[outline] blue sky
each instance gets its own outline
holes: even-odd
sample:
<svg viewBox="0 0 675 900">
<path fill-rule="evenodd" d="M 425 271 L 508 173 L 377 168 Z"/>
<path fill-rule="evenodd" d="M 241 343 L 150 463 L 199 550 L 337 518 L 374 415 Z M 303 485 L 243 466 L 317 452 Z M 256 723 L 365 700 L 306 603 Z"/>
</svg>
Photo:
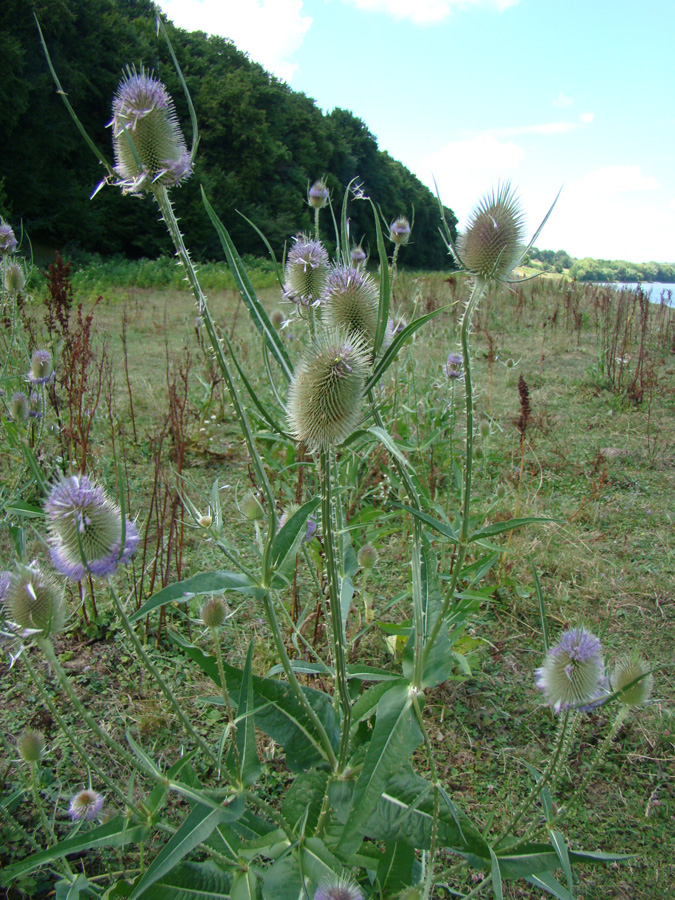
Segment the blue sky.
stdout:
<svg viewBox="0 0 675 900">
<path fill-rule="evenodd" d="M 500 181 L 511 180 L 517 187 L 533 231 L 562 185 L 561 198 L 537 243 L 541 248 L 564 249 L 573 255 L 675 263 L 675 4 L 670 0 L 330 0 L 159 0 L 159 5 L 178 26 L 223 35 L 295 89 L 308 94 L 325 111 L 341 106 L 363 119 L 381 146 L 431 187 L 435 176 L 444 203 L 454 209 L 462 225 L 475 202 Z M 322 173 L 307 173 L 310 180 Z"/>
</svg>

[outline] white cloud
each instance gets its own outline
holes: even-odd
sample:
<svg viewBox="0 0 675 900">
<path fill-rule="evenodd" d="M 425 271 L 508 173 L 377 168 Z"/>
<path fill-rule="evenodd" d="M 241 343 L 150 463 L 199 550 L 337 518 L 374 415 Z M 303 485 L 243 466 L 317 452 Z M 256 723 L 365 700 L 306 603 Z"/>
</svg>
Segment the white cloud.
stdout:
<svg viewBox="0 0 675 900">
<path fill-rule="evenodd" d="M 581 123 L 587 124 L 591 124 L 594 120 L 594 113 L 590 112 L 580 114 L 579 119 Z"/>
<path fill-rule="evenodd" d="M 575 122 L 560 121 L 558 122 L 542 123 L 533 125 L 515 126 L 501 129 L 497 129 L 493 132 L 500 136 L 514 136 L 528 134 L 536 134 L 547 135 L 568 133 L 579 128 L 579 124 Z"/>
<path fill-rule="evenodd" d="M 249 53 L 251 58 L 282 79 L 289 81 L 297 67 L 291 60 L 292 55 L 300 46 L 312 23 L 312 18 L 303 14 L 303 0 L 158 0 L 158 4 L 174 24 L 189 31 L 199 30 L 231 39 L 239 49 Z"/>
<path fill-rule="evenodd" d="M 407 19 L 418 25 L 429 24 L 442 21 L 448 17 L 454 8 L 464 8 L 477 5 L 494 7 L 500 11 L 517 4 L 520 0 L 342 0 L 364 11 L 385 13 L 399 20 Z"/>
<path fill-rule="evenodd" d="M 574 103 L 573 99 L 565 95 L 561 91 L 558 95 L 552 102 L 553 106 L 559 108 L 571 106 Z"/>
</svg>

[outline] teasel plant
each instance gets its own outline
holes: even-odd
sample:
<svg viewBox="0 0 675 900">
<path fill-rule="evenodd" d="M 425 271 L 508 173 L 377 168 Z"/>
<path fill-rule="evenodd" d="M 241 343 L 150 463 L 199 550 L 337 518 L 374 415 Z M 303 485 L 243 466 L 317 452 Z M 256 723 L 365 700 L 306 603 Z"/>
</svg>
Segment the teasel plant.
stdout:
<svg viewBox="0 0 675 900">
<path fill-rule="evenodd" d="M 190 175 L 198 144 L 197 121 L 187 87 L 160 21 L 191 112 L 193 140 L 188 152 L 170 96 L 161 82 L 145 69 L 128 70 L 112 103 L 113 166 L 86 137 L 107 173 L 103 183 L 153 200 L 160 211 L 190 287 L 241 430 L 254 483 L 256 538 L 243 558 L 231 542 L 216 482 L 205 514 L 185 496 L 186 507 L 232 568 L 204 572 L 161 589 L 130 616 L 114 586 L 115 573 L 132 555 L 135 526 L 123 509 L 98 493 L 82 498 L 82 480 L 56 487 L 49 503 L 51 559 L 67 578 L 80 574 L 80 567 L 106 580 L 127 638 L 182 724 L 188 749 L 166 768 L 127 730 L 128 748 L 119 746 L 93 718 L 68 681 L 48 640 L 53 621 L 63 626 L 63 610 L 38 620 L 34 611 L 17 624 L 26 641 L 43 650 L 72 705 L 95 736 L 152 790 L 138 800 L 138 791 L 124 790 L 100 767 L 93 773 L 125 809 L 105 825 L 92 825 L 103 795 L 93 790 L 75 806 L 88 828 L 7 868 L 0 877 L 3 884 L 72 853 L 105 846 L 143 845 L 155 833 L 168 839 L 146 867 L 112 878 L 106 890 L 79 872 L 77 886 L 92 896 L 182 896 L 183 887 L 232 900 L 431 898 L 441 888 L 467 900 L 489 889 L 501 900 L 504 880 L 522 878 L 561 898 L 572 897 L 572 862 L 613 861 L 621 856 L 572 850 L 558 827 L 564 817 L 550 800 L 584 710 L 617 701 L 629 710 L 648 700 L 649 668 L 639 657 L 617 667 L 611 690 L 606 684 L 600 641 L 581 626 L 549 647 L 544 602 L 539 592 L 546 655 L 536 680 L 560 725 L 551 757 L 518 807 L 495 835 L 479 827 L 453 800 L 440 775 L 424 709 L 427 694 L 467 664 L 454 645 L 476 609 L 477 576 L 466 560 L 469 551 L 498 535 L 541 520 L 529 516 L 486 525 L 476 511 L 472 475 L 474 408 L 470 338 L 472 317 L 489 284 L 507 282 L 524 251 L 522 209 L 509 185 L 480 202 L 457 241 L 443 222 L 450 254 L 474 282 L 460 328 L 460 354 L 451 367 L 465 378 L 466 449 L 460 510 L 454 519 L 440 512 L 418 477 L 404 446 L 386 429 L 383 379 L 412 335 L 445 309 L 419 316 L 395 334 L 390 323 L 391 288 L 398 259 L 412 233 L 409 221 L 398 218 L 391 225 L 392 257 L 388 255 L 379 211 L 370 198 L 375 226 L 379 281 L 353 262 L 349 220 L 350 188 L 333 220 L 337 253 L 318 283 L 306 266 L 326 265 L 326 249 L 315 245 L 279 283 L 291 284 L 296 318 L 308 326 L 300 357 L 293 361 L 255 292 L 230 235 L 204 193 L 203 200 L 259 339 L 272 402 L 265 400 L 213 318 L 174 211 L 172 193 Z M 352 544 L 344 499 L 353 460 L 376 446 L 386 452 L 398 498 L 387 512 L 411 523 L 410 618 L 399 627 L 405 643 L 399 667 L 372 667 L 350 660 L 350 612 L 360 563 Z M 172 631 L 172 642 L 218 689 L 207 703 L 222 710 L 224 724 L 216 735 L 206 719 L 197 727 L 138 639 L 134 625 L 169 602 L 184 604 L 202 596 L 199 622 L 214 653 Z M 221 645 L 230 614 L 225 595 L 261 603 L 277 662 L 267 675 L 254 674 L 254 641 L 250 642 L 243 669 L 229 663 Z M 311 541 L 319 541 L 322 572 L 315 587 L 326 612 L 327 646 L 313 646 L 291 619 L 284 600 L 298 559 Z M 260 423 L 280 445 L 306 447 L 315 462 L 317 480 L 307 479 L 298 507 L 280 517 L 281 475 L 272 475 L 256 432 Z M 287 791 L 282 803 L 271 800 L 265 785 L 256 731 L 262 731 L 284 751 Z M 296 240 L 320 245 L 319 213 L 333 209 L 322 178 L 309 189 L 308 202 L 315 212 L 315 234 Z M 440 578 L 435 544 L 453 546 L 452 571 Z M 163 812 L 168 794 L 179 796 L 185 814 L 178 824 Z M 304 654 L 292 659 L 283 630 L 290 627 Z M 310 275 L 311 290 L 299 293 L 290 276 Z M 463 893 L 468 868 L 485 874 Z M 36 672 L 40 697 L 57 709 Z M 78 126 L 82 129 L 52 67 L 55 82 Z M 65 731 L 79 756 L 87 755 L 75 735 Z M 60 891 L 74 883 L 65 870 Z M 567 888 L 552 873 L 563 869 Z M 10 591 L 25 577 L 13 575 Z"/>
</svg>

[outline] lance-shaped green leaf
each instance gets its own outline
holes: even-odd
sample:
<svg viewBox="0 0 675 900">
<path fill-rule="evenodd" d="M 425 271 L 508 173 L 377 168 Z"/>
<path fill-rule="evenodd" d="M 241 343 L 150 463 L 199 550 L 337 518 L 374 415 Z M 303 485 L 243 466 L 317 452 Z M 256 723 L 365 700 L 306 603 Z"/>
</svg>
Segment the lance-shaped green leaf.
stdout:
<svg viewBox="0 0 675 900">
<path fill-rule="evenodd" d="M 283 747 L 287 755 L 286 763 L 292 772 L 301 772 L 326 759 L 317 728 L 287 682 L 252 675 L 254 697 L 254 719 L 257 726 Z M 332 744 L 336 749 L 339 744 L 339 735 L 337 719 L 330 697 L 325 693 L 303 686 L 303 692 L 324 728 Z M 216 659 L 172 632 L 171 637 L 184 651 L 220 687 L 220 681 Z M 230 692 L 241 690 L 243 672 L 223 662 L 225 674 Z M 223 699 L 215 697 L 208 701 L 220 705 Z"/>
<path fill-rule="evenodd" d="M 517 878 L 523 878 L 543 872 L 549 872 L 560 867 L 560 860 L 558 854 L 550 844 L 526 842 L 497 852 L 503 876 L 510 879 Z M 605 863 L 625 860 L 634 858 L 634 854 L 616 854 L 590 851 L 568 850 L 570 863 Z"/>
<path fill-rule="evenodd" d="M 145 839 L 149 833 L 149 828 L 140 825 L 130 826 L 127 817 L 118 815 L 105 824 L 87 831 L 78 833 L 75 837 L 64 840 L 44 850 L 31 855 L 13 865 L 4 868 L 0 877 L 0 884 L 7 887 L 10 882 L 31 872 L 38 867 L 71 854 L 104 847 L 121 848 L 128 844 L 136 844 Z"/>
<path fill-rule="evenodd" d="M 437 568 L 437 559 L 428 542 L 424 540 L 421 553 L 420 577 L 423 626 L 425 639 L 432 630 L 442 610 L 443 602 Z M 442 627 L 437 636 L 433 646 L 425 659 L 422 675 L 422 688 L 434 687 L 449 679 L 454 669 L 454 660 L 447 627 Z M 402 661 L 403 673 L 406 678 L 413 679 L 415 633 L 413 629 L 404 650 Z"/>
<path fill-rule="evenodd" d="M 250 641 L 240 689 L 236 721 L 236 739 L 239 756 L 240 768 L 240 777 L 242 784 L 249 786 L 256 781 L 261 771 L 261 767 L 257 753 L 253 713 L 254 707 L 252 675 L 252 657 L 254 645 L 254 640 Z"/>
<path fill-rule="evenodd" d="M 276 576 L 280 576 L 284 582 L 291 577 L 295 567 L 295 560 L 307 531 L 307 520 L 320 503 L 320 498 L 316 497 L 304 504 L 291 515 L 276 535 L 272 544 L 271 557 L 273 571 Z"/>
<path fill-rule="evenodd" d="M 280 288 L 284 290 L 284 284 L 283 271 L 276 258 L 275 252 L 266 236 L 255 223 L 246 217 L 241 211 L 237 210 L 238 214 L 254 229 L 265 245 L 267 249 L 274 267 L 275 275 Z"/>
<path fill-rule="evenodd" d="M 371 205 L 373 209 L 376 232 L 376 244 L 378 252 L 380 273 L 380 297 L 378 315 L 378 321 L 374 343 L 374 353 L 376 357 L 382 346 L 386 334 L 389 317 L 390 283 L 389 265 L 379 217 L 371 199 Z"/>
<path fill-rule="evenodd" d="M 271 323 L 264 308 L 257 297 L 244 265 L 227 230 L 213 209 L 202 188 L 202 198 L 205 208 L 218 235 L 239 292 L 248 310 L 256 329 L 264 336 L 272 354 L 278 363 L 286 380 L 290 383 L 293 373 L 293 367 L 277 331 Z"/>
<path fill-rule="evenodd" d="M 409 513 L 431 528 L 438 533 L 449 539 L 452 543 L 458 543 L 459 536 L 454 528 L 448 523 L 443 522 L 425 512 L 406 505 L 398 503 L 391 504 Z"/>
<path fill-rule="evenodd" d="M 540 524 L 559 520 L 549 517 L 528 517 L 514 518 L 504 522 L 498 522 L 484 527 L 473 532 L 469 538 L 469 543 L 498 535 L 521 527 L 525 525 L 538 523 Z"/>
<path fill-rule="evenodd" d="M 526 877 L 526 881 L 536 887 L 541 888 L 560 900 L 574 900 L 573 894 L 560 884 L 551 872 L 542 872 L 538 874 Z"/>
<path fill-rule="evenodd" d="M 391 364 L 392 364 L 401 348 L 412 335 L 428 321 L 436 316 L 450 307 L 445 306 L 431 312 L 414 320 L 399 333 L 396 336 L 383 355 L 373 374 L 367 382 L 364 389 L 364 394 L 366 394 L 375 387 Z"/>
<path fill-rule="evenodd" d="M 227 900 L 230 895 L 232 876 L 208 860 L 206 863 L 183 862 L 144 891 L 142 900 L 207 900 Z M 113 900 L 128 898 L 132 888 L 124 883 L 120 883 L 106 896 Z"/>
<path fill-rule="evenodd" d="M 314 836 L 306 839 L 300 847 L 300 857 L 303 873 L 316 884 L 333 882 L 335 878 L 345 876 L 344 867 L 320 838 Z M 354 864 L 358 866 L 359 862 Z"/>
<path fill-rule="evenodd" d="M 570 895 L 573 895 L 573 879 L 570 858 L 566 842 L 564 837 L 561 832 L 551 829 L 549 832 L 551 843 L 554 848 L 559 859 L 566 877 L 567 883 L 567 888 Z"/>
<path fill-rule="evenodd" d="M 259 900 L 260 881 L 256 873 L 253 868 L 250 867 L 244 870 L 236 871 L 233 877 L 232 882 L 230 896 L 230 900 Z"/>
<path fill-rule="evenodd" d="M 388 451 L 393 456 L 405 467 L 414 473 L 414 470 L 406 457 L 392 437 L 384 429 L 377 426 L 373 426 L 367 429 L 369 433 L 376 437 Z"/>
<path fill-rule="evenodd" d="M 412 873 L 415 860 L 415 848 L 406 842 L 399 841 L 388 844 L 377 868 L 377 879 L 380 890 L 384 896 L 392 896 L 397 894 L 412 883 Z"/>
<path fill-rule="evenodd" d="M 378 705 L 375 725 L 360 775 L 355 786 L 350 810 L 338 848 L 339 853 L 347 857 L 357 849 L 366 831 L 366 824 L 377 804 L 387 783 L 393 774 L 405 764 L 423 738 L 416 720 L 409 685 L 393 686 L 381 699 Z"/>
<path fill-rule="evenodd" d="M 237 797 L 233 802 L 216 810 L 202 805 L 195 806 L 175 833 L 135 884 L 129 900 L 136 900 L 144 894 L 145 890 L 171 871 L 191 852 L 206 840 L 219 823 L 236 821 L 244 811 L 243 797 Z"/>
<path fill-rule="evenodd" d="M 228 590 L 251 595 L 259 599 L 265 595 L 266 591 L 252 579 L 243 573 L 227 571 L 214 571 L 199 574 L 187 579 L 169 585 L 156 593 L 138 610 L 129 618 L 132 623 L 142 618 L 155 609 L 169 602 L 185 602 L 197 595 L 211 593 L 218 593 Z"/>
<path fill-rule="evenodd" d="M 304 879 L 297 859 L 292 853 L 275 861 L 271 867 L 265 871 L 262 891 L 264 900 L 304 900 Z"/>
<path fill-rule="evenodd" d="M 92 893 L 90 889 L 91 884 L 88 878 L 82 874 L 78 874 L 73 882 L 64 879 L 59 881 L 54 885 L 55 891 L 55 900 L 79 900 L 80 895 L 84 892 L 84 896 L 91 897 Z"/>
<path fill-rule="evenodd" d="M 499 860 L 492 848 L 489 848 L 491 863 L 491 869 L 493 892 L 495 900 L 503 900 L 503 893 L 502 878 Z"/>
<path fill-rule="evenodd" d="M 329 776 L 326 771 L 312 769 L 298 775 L 291 785 L 284 800 L 282 809 L 285 820 L 293 831 L 299 834 L 312 834 L 318 821 L 325 792 L 327 787 Z"/>
</svg>

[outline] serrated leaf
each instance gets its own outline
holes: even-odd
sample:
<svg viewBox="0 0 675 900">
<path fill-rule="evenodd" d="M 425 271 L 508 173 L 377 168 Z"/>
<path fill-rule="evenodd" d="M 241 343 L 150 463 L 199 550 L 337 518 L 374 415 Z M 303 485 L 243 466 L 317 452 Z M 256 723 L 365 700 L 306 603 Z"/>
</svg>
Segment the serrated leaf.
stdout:
<svg viewBox="0 0 675 900">
<path fill-rule="evenodd" d="M 235 872 L 232 881 L 230 896 L 231 900 L 258 900 L 260 883 L 256 874 L 250 867 L 245 870 Z"/>
<path fill-rule="evenodd" d="M 152 596 L 142 607 L 129 617 L 132 623 L 142 618 L 155 609 L 171 601 L 180 602 L 186 602 L 194 596 L 209 593 L 219 593 L 229 590 L 251 595 L 259 599 L 265 596 L 266 590 L 262 588 L 252 579 L 243 573 L 224 571 L 214 571 L 200 574 L 184 580 L 167 586 Z"/>
<path fill-rule="evenodd" d="M 327 788 L 329 777 L 328 772 L 312 769 L 307 772 L 299 774 L 292 783 L 283 802 L 282 812 L 285 820 L 293 831 L 298 834 L 312 834 L 318 821 L 324 796 Z"/>
<path fill-rule="evenodd" d="M 264 900 L 303 900 L 304 890 L 304 879 L 299 867 L 298 860 L 291 854 L 275 861 L 271 867 L 265 872 L 262 890 Z"/>
<path fill-rule="evenodd" d="M 357 849 L 365 833 L 366 824 L 377 804 L 387 783 L 395 772 L 405 763 L 422 740 L 422 735 L 415 717 L 409 686 L 405 684 L 392 687 L 378 702 L 375 725 L 360 775 L 355 786 L 350 812 L 339 845 L 339 851 L 346 856 Z"/>
<path fill-rule="evenodd" d="M 411 884 L 413 865 L 415 861 L 415 849 L 406 842 L 397 841 L 387 845 L 384 854 L 381 858 L 377 870 L 377 880 L 381 891 L 384 896 L 393 896 Z"/>
<path fill-rule="evenodd" d="M 232 876 L 209 861 L 200 863 L 186 862 L 181 863 L 169 873 L 158 880 L 143 892 L 142 900 L 227 900 L 230 896 Z"/>
<path fill-rule="evenodd" d="M 333 855 L 320 838 L 316 837 L 309 837 L 303 843 L 300 850 L 300 859 L 303 873 L 317 884 L 331 882 L 336 878 L 344 875 L 344 868 L 338 859 Z"/>
</svg>

